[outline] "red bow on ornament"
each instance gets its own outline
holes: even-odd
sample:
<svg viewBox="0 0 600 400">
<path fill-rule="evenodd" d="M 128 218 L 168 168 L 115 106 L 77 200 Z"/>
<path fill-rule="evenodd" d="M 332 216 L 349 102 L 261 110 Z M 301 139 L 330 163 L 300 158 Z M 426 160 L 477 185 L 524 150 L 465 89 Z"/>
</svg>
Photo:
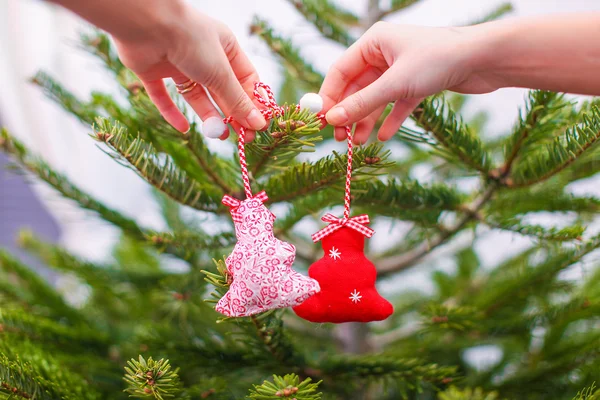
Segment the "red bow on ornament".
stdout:
<svg viewBox="0 0 600 400">
<path fill-rule="evenodd" d="M 311 236 L 313 241 L 315 243 L 321 240 L 328 235 L 329 235 L 341 228 L 345 226 L 355 230 L 369 238 L 373 237 L 374 230 L 364 225 L 370 222 L 368 215 L 364 214 L 350 218 L 338 218 L 328 212 L 320 219 L 331 224 Z"/>
<path fill-rule="evenodd" d="M 238 223 L 242 222 L 242 217 L 241 213 L 237 212 L 237 210 L 243 202 L 228 195 L 224 195 L 222 199 L 222 204 L 223 204 L 231 208 L 231 213 L 233 221 Z M 248 197 L 248 199 L 256 199 L 263 203 L 267 201 L 268 197 L 264 190 L 253 196 Z"/>
<path fill-rule="evenodd" d="M 369 238 L 374 234 L 374 230 L 364 225 L 369 223 L 369 217 L 365 214 L 350 218 L 351 186 L 353 147 L 352 146 L 352 133 L 350 127 L 346 127 L 348 149 L 346 181 L 344 200 L 344 218 L 338 218 L 331 214 L 326 214 L 321 218 L 330 225 L 312 235 L 313 242 L 317 242 L 323 239 L 322 245 L 325 255 L 309 267 L 309 276 L 319 282 L 321 290 L 303 303 L 293 308 L 297 315 L 307 320 L 320 323 L 325 322 L 341 323 L 346 322 L 366 322 L 384 320 L 393 313 L 393 306 L 378 293 L 375 286 L 377 272 L 374 265 L 364 256 L 364 243 L 365 237 Z"/>
</svg>

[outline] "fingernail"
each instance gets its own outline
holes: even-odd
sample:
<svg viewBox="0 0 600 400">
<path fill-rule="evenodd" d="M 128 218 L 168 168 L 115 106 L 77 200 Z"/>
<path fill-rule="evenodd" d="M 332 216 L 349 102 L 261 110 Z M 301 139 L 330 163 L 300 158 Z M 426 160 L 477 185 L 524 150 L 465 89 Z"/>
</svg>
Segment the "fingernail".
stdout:
<svg viewBox="0 0 600 400">
<path fill-rule="evenodd" d="M 329 124 L 336 126 L 344 125 L 349 119 L 348 115 L 345 109 L 341 107 L 334 107 L 326 114 L 326 118 Z"/>
<path fill-rule="evenodd" d="M 246 121 L 249 127 L 255 130 L 261 130 L 266 125 L 266 121 L 264 117 L 262 115 L 257 109 L 253 109 L 248 115 L 246 119 Z"/>
</svg>

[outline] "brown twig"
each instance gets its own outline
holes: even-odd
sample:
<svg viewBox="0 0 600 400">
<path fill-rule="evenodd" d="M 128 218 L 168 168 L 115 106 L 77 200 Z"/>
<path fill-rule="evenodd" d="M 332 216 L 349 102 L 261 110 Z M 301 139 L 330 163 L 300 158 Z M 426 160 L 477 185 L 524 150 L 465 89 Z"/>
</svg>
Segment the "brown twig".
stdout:
<svg viewBox="0 0 600 400">
<path fill-rule="evenodd" d="M 463 209 L 465 213 L 462 217 L 457 220 L 455 224 L 444 229 L 437 237 L 430 241 L 425 241 L 413 249 L 405 253 L 382 260 L 378 264 L 378 276 L 381 278 L 407 269 L 415 265 L 415 263 L 451 238 L 458 232 L 468 223 L 477 218 L 478 212 L 492 197 L 498 186 L 496 182 L 492 181 L 481 195 Z"/>
</svg>

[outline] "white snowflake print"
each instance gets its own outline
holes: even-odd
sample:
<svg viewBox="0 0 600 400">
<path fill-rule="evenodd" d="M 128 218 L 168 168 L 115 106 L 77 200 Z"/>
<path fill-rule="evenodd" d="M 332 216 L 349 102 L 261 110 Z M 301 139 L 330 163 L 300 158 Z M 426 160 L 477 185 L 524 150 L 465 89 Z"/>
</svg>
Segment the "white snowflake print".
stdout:
<svg viewBox="0 0 600 400">
<path fill-rule="evenodd" d="M 333 246 L 329 252 L 330 259 L 331 258 L 335 260 L 340 259 L 341 259 L 341 254 L 338 249 L 337 249 L 334 247 Z"/>
<path fill-rule="evenodd" d="M 357 303 L 360 302 L 362 297 L 359 292 L 355 289 L 351 294 L 352 295 L 348 298 L 351 299 L 353 303 Z"/>
</svg>

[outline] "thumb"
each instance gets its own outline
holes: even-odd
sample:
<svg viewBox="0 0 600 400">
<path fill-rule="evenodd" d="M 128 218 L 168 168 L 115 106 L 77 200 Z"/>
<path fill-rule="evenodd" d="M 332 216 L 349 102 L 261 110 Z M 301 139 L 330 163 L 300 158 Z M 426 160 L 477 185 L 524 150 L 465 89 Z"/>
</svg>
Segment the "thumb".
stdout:
<svg viewBox="0 0 600 400">
<path fill-rule="evenodd" d="M 327 112 L 326 117 L 329 124 L 336 126 L 347 125 L 352 124 L 361 120 L 368 116 L 376 110 L 390 102 L 400 98 L 402 93 L 406 93 L 398 67 L 392 66 L 373 82 L 359 91 L 349 96 L 335 106 Z"/>
</svg>

